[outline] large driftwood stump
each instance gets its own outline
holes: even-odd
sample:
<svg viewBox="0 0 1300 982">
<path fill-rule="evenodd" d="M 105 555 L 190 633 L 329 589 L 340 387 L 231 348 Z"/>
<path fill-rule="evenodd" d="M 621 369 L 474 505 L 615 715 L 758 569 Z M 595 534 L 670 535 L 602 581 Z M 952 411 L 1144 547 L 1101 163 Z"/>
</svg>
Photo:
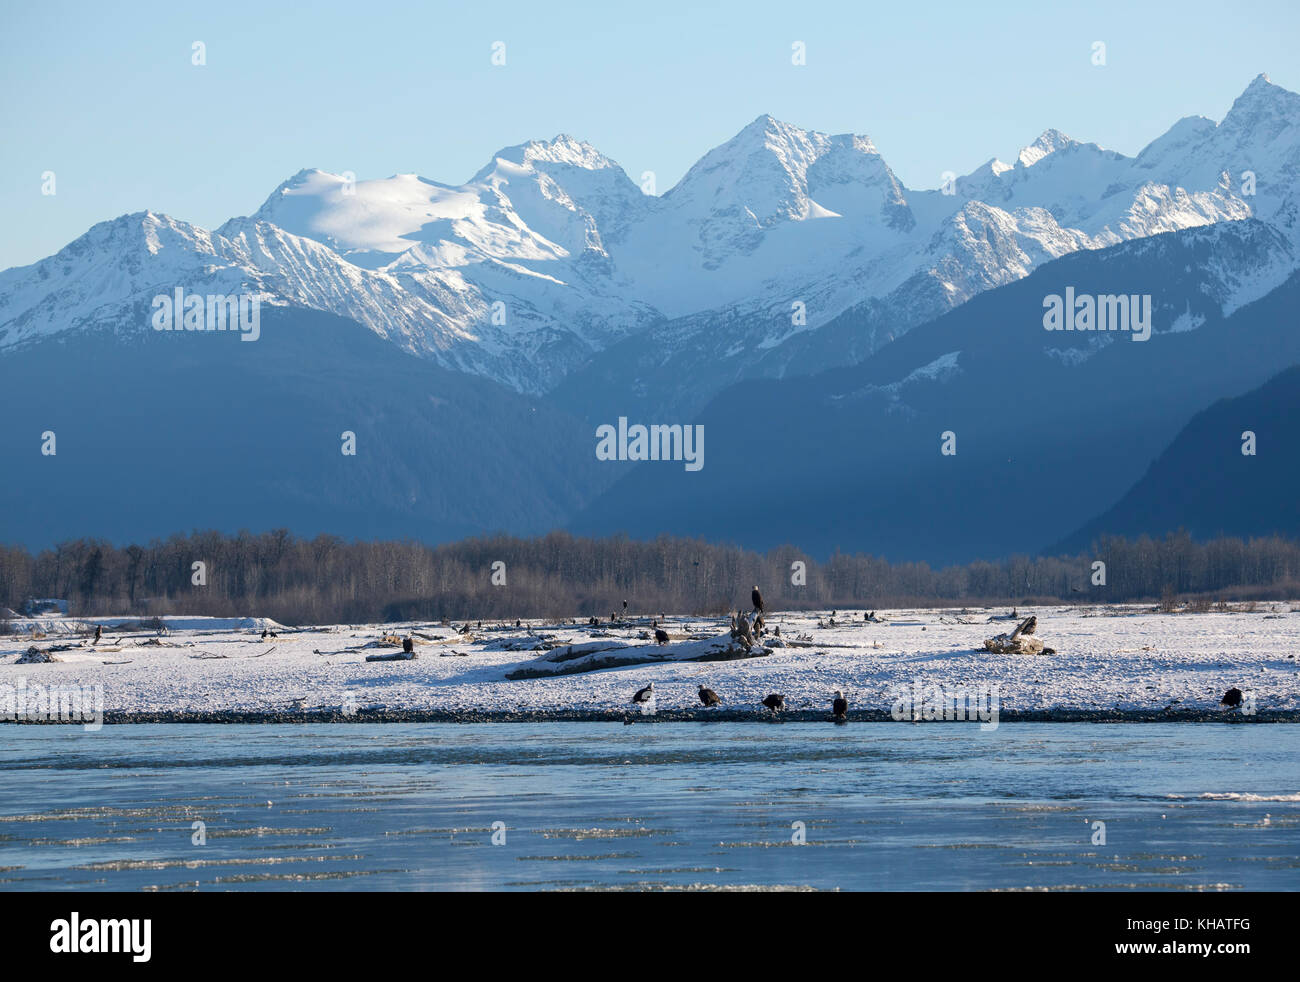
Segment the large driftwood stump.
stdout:
<svg viewBox="0 0 1300 982">
<path fill-rule="evenodd" d="M 1006 633 L 985 640 L 984 645 L 985 649 L 991 652 L 1001 654 L 1040 654 L 1044 649 L 1044 644 L 1040 639 L 1029 637 L 1014 638 Z"/>
<path fill-rule="evenodd" d="M 1037 628 L 1037 617 L 1031 615 L 1018 625 L 1012 634 L 1001 634 L 985 640 L 984 648 L 991 652 L 1001 654 L 1029 654 L 1054 653 L 1053 649 L 1046 648 L 1042 640 L 1032 636 Z"/>
<path fill-rule="evenodd" d="M 755 641 L 749 617 L 742 612 L 738 611 L 735 619 L 735 623 L 730 636 L 739 642 L 747 652 L 752 647 Z"/>
</svg>

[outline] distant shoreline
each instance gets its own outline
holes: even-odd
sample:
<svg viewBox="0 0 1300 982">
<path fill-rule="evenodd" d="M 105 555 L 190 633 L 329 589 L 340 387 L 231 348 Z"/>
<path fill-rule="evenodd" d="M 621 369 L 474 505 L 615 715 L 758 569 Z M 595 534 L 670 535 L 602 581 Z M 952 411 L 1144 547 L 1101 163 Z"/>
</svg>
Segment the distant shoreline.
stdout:
<svg viewBox="0 0 1300 982">
<path fill-rule="evenodd" d="M 834 724 L 825 710 L 792 710 L 773 716 L 760 710 L 662 710 L 652 717 L 620 711 L 572 710 L 463 711 L 429 710 L 361 710 L 349 715 L 336 711 L 175 711 L 105 712 L 103 725 L 192 724 L 265 725 L 457 723 L 462 724 L 568 723 L 648 724 L 721 722 L 778 725 L 785 722 Z M 1300 723 L 1300 710 L 1265 711 L 1250 715 L 1219 710 L 1183 710 L 1179 711 L 1050 709 L 1000 712 L 998 724 L 1037 723 L 1193 723 L 1234 725 L 1245 724 Z M 977 728 L 980 720 L 894 720 L 887 710 L 850 710 L 846 723 L 941 726 L 959 724 Z M 83 726 L 79 721 L 31 720 L 6 722 L 11 725 Z"/>
</svg>

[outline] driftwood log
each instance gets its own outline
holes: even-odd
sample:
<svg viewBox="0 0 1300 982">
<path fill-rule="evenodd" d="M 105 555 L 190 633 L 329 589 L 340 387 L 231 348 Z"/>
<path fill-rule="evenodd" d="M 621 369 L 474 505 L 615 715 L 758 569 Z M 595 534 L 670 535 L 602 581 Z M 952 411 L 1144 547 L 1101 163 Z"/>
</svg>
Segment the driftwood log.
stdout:
<svg viewBox="0 0 1300 982">
<path fill-rule="evenodd" d="M 717 636 L 660 644 L 636 644 L 614 639 L 584 642 L 555 648 L 544 655 L 507 672 L 505 676 L 509 681 L 580 673 L 620 667 L 679 661 L 723 661 L 765 656 L 771 654 L 771 648 L 752 642 L 747 646 L 729 632 Z"/>
<path fill-rule="evenodd" d="M 385 654 L 374 654 L 366 656 L 365 661 L 370 662 L 382 662 L 408 660 L 412 660 L 418 657 L 414 651 L 409 652 L 403 651 L 397 651 Z"/>
</svg>

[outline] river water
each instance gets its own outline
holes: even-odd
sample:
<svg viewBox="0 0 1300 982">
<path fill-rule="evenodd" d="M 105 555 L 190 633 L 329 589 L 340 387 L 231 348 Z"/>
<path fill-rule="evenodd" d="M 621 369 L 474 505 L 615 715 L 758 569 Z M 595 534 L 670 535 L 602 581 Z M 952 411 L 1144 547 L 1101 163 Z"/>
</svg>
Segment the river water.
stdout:
<svg viewBox="0 0 1300 982">
<path fill-rule="evenodd" d="M 1300 726 L 1193 724 L 1004 724 L 990 732 L 959 723 L 661 723 L 626 726 L 602 723 L 490 724 L 164 725 L 0 727 L 0 890 L 453 889 L 802 889 L 953 890 L 1049 888 L 1193 890 L 1300 888 Z"/>
</svg>

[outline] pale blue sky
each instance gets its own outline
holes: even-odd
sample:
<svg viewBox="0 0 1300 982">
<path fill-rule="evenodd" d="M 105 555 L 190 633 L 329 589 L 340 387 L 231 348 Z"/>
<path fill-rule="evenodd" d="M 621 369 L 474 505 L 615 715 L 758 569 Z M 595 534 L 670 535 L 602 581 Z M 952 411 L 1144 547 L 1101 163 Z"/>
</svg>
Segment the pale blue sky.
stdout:
<svg viewBox="0 0 1300 982">
<path fill-rule="evenodd" d="M 908 187 L 935 187 L 946 169 L 965 173 L 993 155 L 1009 159 L 1048 126 L 1132 155 L 1185 114 L 1218 118 L 1261 70 L 1286 89 L 1300 89 L 1300 3 L 1266 0 L 1241 8 L 1217 2 L 950 3 L 764 2 L 678 4 L 321 2 L 312 4 L 135 2 L 125 12 L 101 3 L 9 3 L 0 17 L 0 268 L 32 262 L 62 247 L 96 221 L 148 208 L 208 227 L 256 209 L 277 184 L 303 167 L 353 171 L 362 179 L 412 171 L 448 183 L 462 183 L 504 146 L 566 132 L 596 145 L 634 176 L 653 169 L 662 193 L 700 156 L 764 112 L 806 128 L 868 134 Z M 1093 67 L 1090 48 L 1097 39 L 1107 43 L 1107 65 Z M 57 195 L 40 195 L 43 171 L 56 172 Z M 191 43 L 206 43 L 207 65 L 191 66 Z M 807 45 L 807 65 L 791 65 L 791 43 Z M 506 42 L 506 66 L 490 64 L 494 41 Z"/>
</svg>

